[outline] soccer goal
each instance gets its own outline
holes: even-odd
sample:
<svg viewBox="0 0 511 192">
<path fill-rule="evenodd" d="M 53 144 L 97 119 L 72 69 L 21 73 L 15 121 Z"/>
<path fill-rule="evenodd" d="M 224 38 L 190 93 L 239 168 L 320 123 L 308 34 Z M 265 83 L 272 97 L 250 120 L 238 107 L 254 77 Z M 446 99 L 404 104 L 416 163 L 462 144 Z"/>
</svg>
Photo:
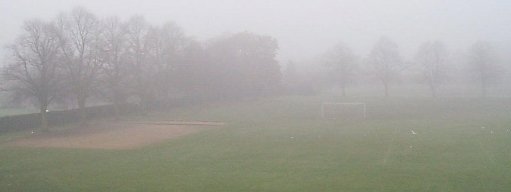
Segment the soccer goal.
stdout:
<svg viewBox="0 0 511 192">
<path fill-rule="evenodd" d="M 346 103 L 328 102 L 324 102 L 321 106 L 321 114 L 322 118 L 327 119 L 343 119 L 347 120 L 354 119 L 366 119 L 366 105 L 367 104 L 358 102 Z"/>
</svg>

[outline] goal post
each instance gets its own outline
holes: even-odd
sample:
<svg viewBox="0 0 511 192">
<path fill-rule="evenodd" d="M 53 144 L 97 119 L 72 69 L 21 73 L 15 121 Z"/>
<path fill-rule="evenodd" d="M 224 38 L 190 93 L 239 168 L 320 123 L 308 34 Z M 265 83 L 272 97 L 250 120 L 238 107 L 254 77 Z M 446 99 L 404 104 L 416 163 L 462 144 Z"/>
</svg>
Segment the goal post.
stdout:
<svg viewBox="0 0 511 192">
<path fill-rule="evenodd" d="M 366 103 L 358 102 L 323 102 L 321 105 L 321 117 L 325 119 L 366 119 L 367 116 L 366 113 L 367 112 Z"/>
</svg>

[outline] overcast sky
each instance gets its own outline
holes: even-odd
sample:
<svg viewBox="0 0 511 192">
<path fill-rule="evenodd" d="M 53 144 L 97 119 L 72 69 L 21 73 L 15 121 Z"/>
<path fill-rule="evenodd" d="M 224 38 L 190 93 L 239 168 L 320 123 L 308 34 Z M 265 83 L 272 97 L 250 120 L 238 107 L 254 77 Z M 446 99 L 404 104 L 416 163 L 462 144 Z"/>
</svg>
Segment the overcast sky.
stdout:
<svg viewBox="0 0 511 192">
<path fill-rule="evenodd" d="M 462 49 L 477 40 L 486 40 L 499 43 L 511 43 L 511 0 L 313 0 L 169 0 L 0 0 L 0 44 L 4 46 L 12 41 L 19 33 L 23 21 L 32 18 L 53 19 L 59 12 L 71 10 L 74 6 L 83 6 L 101 17 L 116 15 L 126 18 L 132 15 L 142 15 L 153 24 L 160 24 L 166 21 L 173 21 L 182 27 L 187 34 L 199 40 L 204 40 L 225 33 L 245 31 L 274 36 L 280 43 L 279 57 L 281 61 L 306 59 L 320 54 L 340 40 L 350 46 L 359 54 L 366 55 L 368 50 L 377 39 L 383 35 L 395 40 L 400 46 L 404 56 L 414 53 L 419 43 L 429 40 L 442 40 L 452 49 Z"/>
</svg>

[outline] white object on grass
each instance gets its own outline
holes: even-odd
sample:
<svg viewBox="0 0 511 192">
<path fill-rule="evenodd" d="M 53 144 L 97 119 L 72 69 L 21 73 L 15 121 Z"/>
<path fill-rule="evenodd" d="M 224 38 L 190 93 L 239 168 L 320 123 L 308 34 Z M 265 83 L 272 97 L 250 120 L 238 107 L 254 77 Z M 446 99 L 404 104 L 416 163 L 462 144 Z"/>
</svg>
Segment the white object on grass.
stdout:
<svg viewBox="0 0 511 192">
<path fill-rule="evenodd" d="M 416 135 L 417 134 L 414 130 L 410 130 L 413 135 Z"/>
<path fill-rule="evenodd" d="M 350 116 L 357 115 L 364 119 L 366 119 L 366 111 L 367 111 L 365 103 L 357 102 L 342 103 L 336 102 L 324 102 L 321 106 L 321 114 L 322 118 L 327 119 L 331 119 L 342 118 L 342 116 Z"/>
</svg>

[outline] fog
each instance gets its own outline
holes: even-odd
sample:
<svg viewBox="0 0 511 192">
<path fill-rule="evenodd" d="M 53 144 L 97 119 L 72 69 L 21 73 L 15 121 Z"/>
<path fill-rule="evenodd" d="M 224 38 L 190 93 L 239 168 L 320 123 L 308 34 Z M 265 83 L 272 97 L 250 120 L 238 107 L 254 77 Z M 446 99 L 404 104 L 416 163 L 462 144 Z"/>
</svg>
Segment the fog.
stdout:
<svg viewBox="0 0 511 192">
<path fill-rule="evenodd" d="M 432 40 L 442 40 L 451 50 L 465 50 L 467 46 L 479 40 L 491 41 L 505 47 L 511 45 L 511 2 L 504 0 L 454 0 L 450 1 L 440 0 L 391 0 L 387 1 L 373 0 L 320 0 L 316 1 L 300 0 L 281 0 L 277 1 L 267 0 L 254 1 L 246 0 L 221 0 L 217 1 L 195 0 L 111 0 L 107 1 L 95 0 L 72 0 L 68 1 L 58 0 L 33 1 L 27 0 L 0 0 L 0 23 L 2 27 L 0 34 L 0 45 L 10 44 L 19 33 L 24 20 L 35 18 L 50 19 L 55 17 L 57 13 L 69 10 L 76 6 L 82 6 L 101 17 L 115 15 L 125 18 L 135 15 L 142 15 L 151 23 L 159 24 L 169 21 L 173 21 L 183 28 L 186 34 L 193 36 L 200 41 L 225 33 L 232 33 L 247 31 L 271 36 L 277 39 L 279 44 L 278 60 L 282 63 L 291 60 L 309 59 L 322 53 L 339 41 L 346 42 L 358 55 L 366 55 L 373 44 L 382 36 L 386 36 L 394 40 L 399 46 L 404 56 L 409 57 L 413 55 L 421 42 Z"/>
<path fill-rule="evenodd" d="M 511 191 L 511 0 L 43 0 L 0 0 L 0 191 L 313 191 Z"/>
<path fill-rule="evenodd" d="M 168 100 L 173 97 L 226 97 L 226 96 L 253 96 L 269 92 L 318 93 L 340 88 L 345 96 L 346 88 L 377 87 L 384 88 L 385 97 L 393 86 L 429 89 L 434 97 L 438 93 L 445 96 L 476 96 L 478 91 L 467 92 L 447 87 L 470 86 L 474 90 L 480 88 L 480 95 L 485 96 L 488 89 L 495 85 L 493 96 L 509 95 L 510 67 L 506 64 L 511 61 L 511 3 L 507 1 L 433 1 L 392 0 L 392 1 L 365 0 L 365 1 L 345 0 L 345 1 L 321 0 L 321 1 L 0 1 L 1 34 L 3 79 L 7 80 L 2 87 L 7 90 L 15 90 L 14 98 L 30 97 L 48 97 L 43 100 L 53 101 L 52 97 L 46 93 L 49 90 L 55 97 L 83 99 L 83 107 L 87 100 L 96 100 L 91 103 L 112 102 L 113 97 L 123 102 L 134 95 L 143 100 Z M 33 69 L 23 69 L 23 63 L 33 64 Z M 48 73 L 45 68 L 55 69 L 56 73 Z M 82 46 L 75 46 L 69 42 L 82 43 Z M 34 82 L 26 84 L 26 79 Z"/>
</svg>

